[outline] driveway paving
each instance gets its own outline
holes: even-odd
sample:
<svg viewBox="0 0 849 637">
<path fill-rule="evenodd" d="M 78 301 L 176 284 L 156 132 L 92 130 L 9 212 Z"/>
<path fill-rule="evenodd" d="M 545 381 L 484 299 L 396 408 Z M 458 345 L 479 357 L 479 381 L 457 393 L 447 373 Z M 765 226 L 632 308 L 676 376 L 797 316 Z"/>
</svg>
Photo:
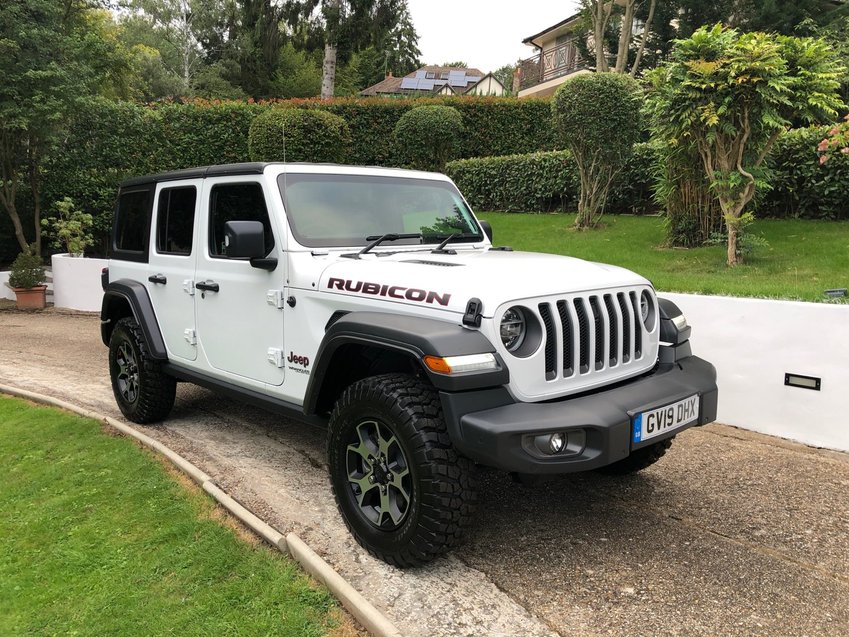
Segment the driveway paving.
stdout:
<svg viewBox="0 0 849 637">
<path fill-rule="evenodd" d="M 282 531 L 295 530 L 409 636 L 666 635 L 849 635 L 849 454 L 823 451 L 719 424 L 681 433 L 664 459 L 640 474 L 624 478 L 580 473 L 529 489 L 492 470 L 481 471 L 481 507 L 477 525 L 465 546 L 424 568 L 401 571 L 370 558 L 349 536 L 336 512 L 324 469 L 324 432 L 224 399 L 202 388 L 181 384 L 175 409 L 165 426 L 139 428 L 191 459 L 241 502 Z M 97 317 L 49 311 L 31 315 L 0 309 L 0 382 L 56 396 L 116 417 Z"/>
</svg>

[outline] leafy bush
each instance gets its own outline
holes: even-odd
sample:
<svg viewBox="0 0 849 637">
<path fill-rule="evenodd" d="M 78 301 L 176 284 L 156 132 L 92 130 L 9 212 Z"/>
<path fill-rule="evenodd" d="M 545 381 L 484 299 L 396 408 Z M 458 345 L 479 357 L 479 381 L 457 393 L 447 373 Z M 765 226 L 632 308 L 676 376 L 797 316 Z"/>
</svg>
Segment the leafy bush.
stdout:
<svg viewBox="0 0 849 637">
<path fill-rule="evenodd" d="M 33 288 L 44 284 L 45 278 L 45 270 L 41 259 L 39 255 L 35 254 L 34 246 L 30 246 L 28 250 L 21 252 L 12 263 L 10 270 L 9 284 L 12 288 L 27 289 Z"/>
<path fill-rule="evenodd" d="M 594 227 L 604 210 L 611 182 L 627 161 L 641 133 L 639 87 L 635 80 L 629 76 L 617 73 L 593 73 L 575 77 L 564 82 L 556 92 L 552 104 L 553 119 L 563 145 L 571 151 L 580 174 L 581 184 L 576 226 L 580 228 Z"/>
<path fill-rule="evenodd" d="M 817 147 L 832 127 L 828 126 L 813 126 L 806 128 L 793 129 L 782 134 L 767 160 L 767 166 L 771 176 L 771 190 L 765 194 L 757 204 L 756 212 L 758 216 L 791 217 L 830 219 L 849 219 L 849 155 L 838 152 L 833 154 L 828 161 L 820 163 Z"/>
<path fill-rule="evenodd" d="M 255 161 L 298 161 L 344 163 L 348 156 L 351 139 L 348 125 L 341 117 L 325 111 L 287 108 L 272 108 L 254 119 L 250 127 L 248 142 L 250 158 Z"/>
<path fill-rule="evenodd" d="M 52 239 L 52 245 L 56 248 L 64 248 L 67 253 L 72 256 L 82 256 L 86 248 L 92 244 L 93 238 L 90 232 L 93 222 L 92 215 L 76 209 L 73 199 L 66 197 L 54 204 L 57 215 L 56 217 L 45 218 L 41 220 L 42 228 Z"/>
<path fill-rule="evenodd" d="M 395 127 L 393 132 L 396 156 L 402 165 L 424 170 L 443 171 L 446 163 L 457 156 L 464 130 L 463 122 L 459 111 L 451 107 L 440 105 L 427 105 L 417 107 L 402 115 Z"/>
</svg>

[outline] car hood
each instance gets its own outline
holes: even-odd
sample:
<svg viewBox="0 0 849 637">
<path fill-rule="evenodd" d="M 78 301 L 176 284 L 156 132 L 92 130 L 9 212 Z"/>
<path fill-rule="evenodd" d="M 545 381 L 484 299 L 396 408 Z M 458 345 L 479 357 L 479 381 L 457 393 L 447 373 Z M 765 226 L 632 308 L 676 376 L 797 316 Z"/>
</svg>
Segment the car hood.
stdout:
<svg viewBox="0 0 849 637">
<path fill-rule="evenodd" d="M 600 290 L 631 285 L 651 285 L 646 279 L 626 269 L 565 256 L 515 251 L 457 249 L 456 254 L 434 254 L 429 251 L 373 252 L 358 258 L 339 258 L 325 268 L 319 279 L 319 289 L 326 292 L 362 297 L 380 298 L 399 303 L 430 306 L 463 313 L 469 300 L 476 297 L 483 303 L 483 316 L 490 318 L 502 303 L 543 296 Z"/>
</svg>

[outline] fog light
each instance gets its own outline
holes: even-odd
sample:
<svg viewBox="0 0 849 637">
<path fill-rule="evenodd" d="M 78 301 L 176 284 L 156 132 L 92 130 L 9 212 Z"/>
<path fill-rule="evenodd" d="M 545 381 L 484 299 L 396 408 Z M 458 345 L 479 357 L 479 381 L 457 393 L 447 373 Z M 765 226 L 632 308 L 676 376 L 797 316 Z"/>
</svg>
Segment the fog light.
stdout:
<svg viewBox="0 0 849 637">
<path fill-rule="evenodd" d="M 566 445 L 566 435 L 562 433 L 555 433 L 550 436 L 549 445 L 550 451 L 554 454 L 558 453 L 564 449 Z"/>
</svg>

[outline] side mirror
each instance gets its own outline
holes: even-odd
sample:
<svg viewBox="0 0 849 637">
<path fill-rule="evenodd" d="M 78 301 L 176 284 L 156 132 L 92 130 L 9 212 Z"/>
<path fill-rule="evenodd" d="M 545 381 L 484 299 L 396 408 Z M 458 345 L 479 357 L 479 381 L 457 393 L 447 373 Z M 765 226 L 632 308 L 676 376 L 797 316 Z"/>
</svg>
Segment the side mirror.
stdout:
<svg viewBox="0 0 849 637">
<path fill-rule="evenodd" d="M 479 220 L 479 223 L 485 234 L 492 244 L 493 241 L 493 230 L 491 224 L 487 221 L 483 220 Z"/>
<path fill-rule="evenodd" d="M 261 258 L 265 256 L 265 241 L 263 224 L 258 221 L 227 221 L 224 227 L 224 251 L 226 256 L 230 258 Z"/>
</svg>

